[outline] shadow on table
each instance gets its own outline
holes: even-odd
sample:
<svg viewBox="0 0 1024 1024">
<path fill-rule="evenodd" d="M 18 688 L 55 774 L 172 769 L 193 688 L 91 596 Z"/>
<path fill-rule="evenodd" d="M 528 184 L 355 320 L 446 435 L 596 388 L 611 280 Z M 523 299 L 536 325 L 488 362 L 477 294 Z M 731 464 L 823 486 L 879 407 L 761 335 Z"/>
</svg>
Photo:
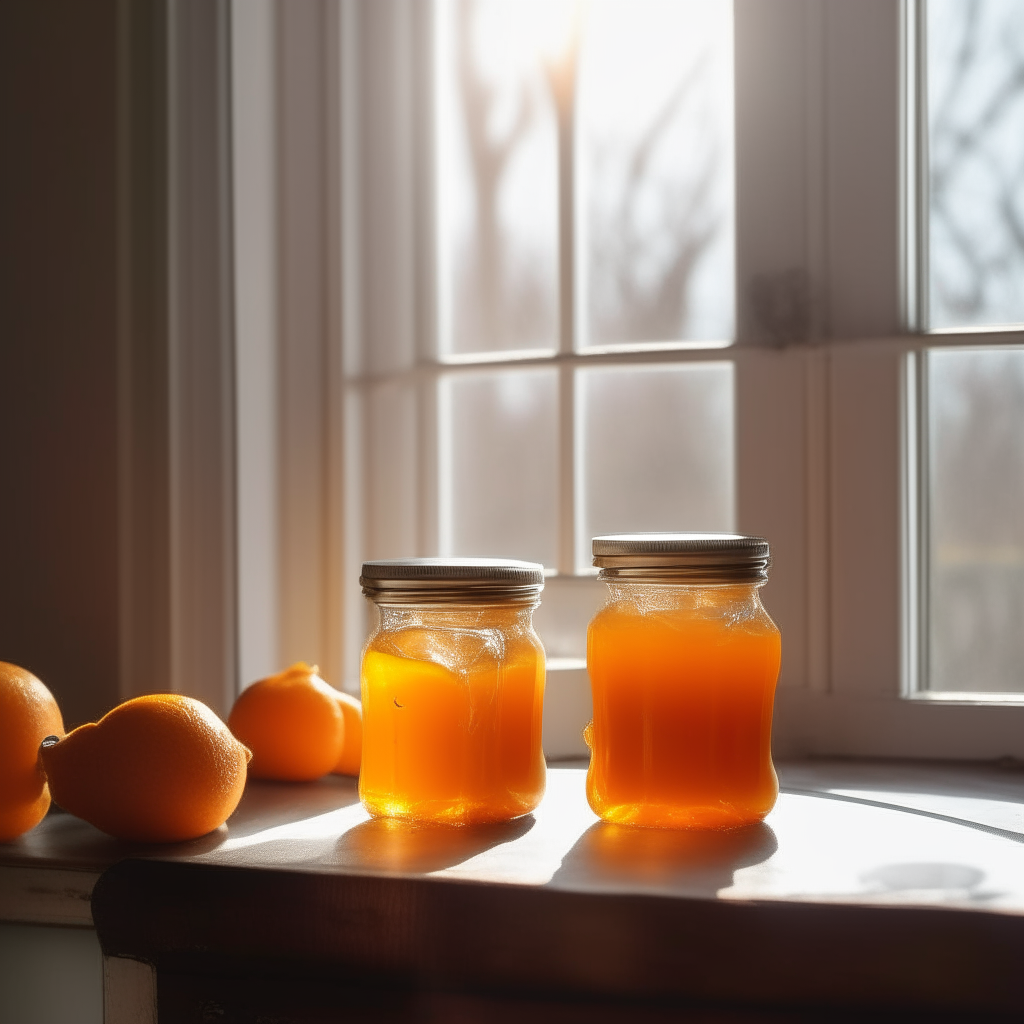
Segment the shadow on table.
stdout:
<svg viewBox="0 0 1024 1024">
<path fill-rule="evenodd" d="M 239 805 L 226 824 L 197 839 L 168 844 L 122 841 L 106 835 L 80 819 L 54 808 L 47 817 L 45 827 L 21 838 L 20 846 L 27 858 L 54 848 L 61 849 L 62 858 L 70 866 L 92 866 L 103 867 L 129 857 L 146 857 L 184 859 L 215 853 L 229 840 L 242 841 L 279 826 L 297 825 L 296 841 L 276 840 L 273 846 L 266 845 L 268 858 L 274 850 L 287 862 L 314 856 L 310 851 L 316 844 L 301 838 L 302 822 L 358 803 L 356 780 L 348 777 L 327 776 L 314 782 L 290 783 L 249 780 Z"/>
<path fill-rule="evenodd" d="M 228 822 L 232 838 L 247 836 L 270 828 L 293 823 L 358 803 L 357 779 L 345 776 L 328 775 L 311 782 L 280 782 L 261 780 L 249 780 L 238 807 Z"/>
<path fill-rule="evenodd" d="M 657 891 L 697 897 L 712 897 L 720 890 L 733 884 L 734 873 L 739 869 L 763 862 L 772 856 L 778 848 L 775 832 L 764 823 L 728 830 L 684 830 L 643 828 L 598 822 L 588 829 L 564 857 L 550 884 L 557 887 L 574 888 L 622 888 L 634 891 Z"/>
<path fill-rule="evenodd" d="M 336 861 L 348 868 L 398 873 L 428 873 L 456 866 L 497 846 L 519 839 L 533 827 L 535 822 L 533 815 L 526 815 L 510 822 L 480 825 L 439 825 L 383 818 L 370 819 L 346 831 L 337 842 Z"/>
<path fill-rule="evenodd" d="M 4 844 L 4 850 L 15 864 L 21 857 L 28 866 L 43 857 L 48 866 L 101 870 L 127 857 L 151 857 L 188 856 L 205 853 L 220 846 L 228 836 L 228 828 L 224 825 L 197 839 L 169 844 L 136 842 L 120 840 L 105 834 L 83 820 L 53 806 L 43 824 L 8 844 Z"/>
</svg>

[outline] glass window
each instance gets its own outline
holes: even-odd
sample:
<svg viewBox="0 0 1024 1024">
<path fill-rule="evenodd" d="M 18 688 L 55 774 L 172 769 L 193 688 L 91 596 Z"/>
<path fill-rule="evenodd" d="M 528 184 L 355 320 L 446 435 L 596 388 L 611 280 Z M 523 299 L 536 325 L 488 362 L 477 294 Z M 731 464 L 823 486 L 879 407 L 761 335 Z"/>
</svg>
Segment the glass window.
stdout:
<svg viewBox="0 0 1024 1024">
<path fill-rule="evenodd" d="M 733 11 L 728 0 L 602 0 L 587 4 L 538 0 L 454 0 L 440 5 L 438 55 L 440 331 L 442 352 L 449 355 L 559 348 L 559 270 L 560 236 L 579 248 L 573 333 L 583 348 L 628 343 L 726 340 L 734 334 L 734 281 Z M 572 159 L 567 190 L 559 194 L 559 132 L 568 133 Z M 570 204 L 572 230 L 559 234 L 560 201 Z M 569 109 L 560 129 L 556 96 L 565 93 Z"/>
<path fill-rule="evenodd" d="M 1024 322 L 1024 4 L 1017 0 L 929 0 L 927 7 L 927 77 L 929 189 L 929 323 L 934 329 Z"/>
<path fill-rule="evenodd" d="M 923 362 L 923 470 L 922 536 L 925 573 L 922 585 L 922 688 L 937 693 L 1011 693 L 1024 691 L 1024 479 L 1024 349 L 975 347 L 927 350 Z M 927 0 L 925 19 L 927 87 L 928 321 L 932 330 L 980 328 L 1024 322 L 1024 6 L 1015 0 Z"/>
<path fill-rule="evenodd" d="M 441 418 L 441 550 L 445 555 L 520 558 L 554 566 L 557 558 L 558 447 L 557 371 L 550 369 L 463 373 L 443 378 L 438 406 Z"/>
<path fill-rule="evenodd" d="M 727 362 L 678 366 L 612 367 L 580 370 L 578 381 L 581 416 L 583 507 L 577 559 L 581 570 L 591 565 L 590 538 L 606 533 L 648 531 L 733 531 L 734 523 L 733 366 Z"/>
<path fill-rule="evenodd" d="M 438 295 L 439 550 L 449 555 L 515 555 L 570 573 L 590 569 L 590 539 L 595 533 L 644 530 L 728 530 L 734 526 L 733 367 L 710 352 L 732 339 L 734 320 L 734 169 L 733 8 L 730 0 L 440 0 L 436 22 Z M 671 347 L 710 341 L 708 361 L 679 362 Z M 629 345 L 663 343 L 658 363 L 629 362 Z"/>
<path fill-rule="evenodd" d="M 1024 380 L 1024 349 L 934 350 L 927 355 L 928 503 L 928 686 L 930 690 L 979 692 L 1024 691 Z"/>
<path fill-rule="evenodd" d="M 557 347 L 558 330 L 558 177 L 555 109 L 540 50 L 552 29 L 552 5 L 541 0 L 455 0 L 439 5 L 438 44 L 438 210 L 440 335 L 443 352 L 457 354 Z"/>
<path fill-rule="evenodd" d="M 731 3 L 700 0 L 606 0 L 590 5 L 580 61 L 580 145 L 582 236 L 586 250 L 586 290 L 584 343 L 596 346 L 634 342 L 725 339 L 733 337 L 734 287 L 733 19 Z"/>
</svg>

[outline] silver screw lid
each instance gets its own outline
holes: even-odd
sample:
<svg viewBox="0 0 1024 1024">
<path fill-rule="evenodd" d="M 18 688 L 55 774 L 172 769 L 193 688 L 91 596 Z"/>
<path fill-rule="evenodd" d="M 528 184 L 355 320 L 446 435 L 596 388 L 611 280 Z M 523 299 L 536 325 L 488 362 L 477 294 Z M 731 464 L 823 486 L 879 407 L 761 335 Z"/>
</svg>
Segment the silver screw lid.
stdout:
<svg viewBox="0 0 1024 1024">
<path fill-rule="evenodd" d="M 764 538 L 744 535 L 708 533 L 639 533 L 595 537 L 592 542 L 593 564 L 601 569 L 599 577 L 605 579 L 637 579 L 701 583 L 766 582 L 770 566 L 769 544 Z"/>
<path fill-rule="evenodd" d="M 380 603 L 478 603 L 524 602 L 537 600 L 544 585 L 543 567 L 539 563 L 511 560 L 476 558 L 407 558 L 363 562 L 360 580 L 364 595 Z"/>
</svg>

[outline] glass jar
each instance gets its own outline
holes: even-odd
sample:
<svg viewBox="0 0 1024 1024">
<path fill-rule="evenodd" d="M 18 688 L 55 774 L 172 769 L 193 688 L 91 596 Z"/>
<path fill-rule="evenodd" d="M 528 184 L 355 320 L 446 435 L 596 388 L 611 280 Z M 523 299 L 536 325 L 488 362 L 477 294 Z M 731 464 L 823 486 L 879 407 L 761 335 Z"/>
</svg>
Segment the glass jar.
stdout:
<svg viewBox="0 0 1024 1024">
<path fill-rule="evenodd" d="M 623 824 L 683 828 L 729 828 L 762 820 L 777 800 L 778 784 L 770 751 L 773 702 L 781 655 L 780 633 L 761 604 L 759 592 L 768 575 L 769 549 L 763 538 L 714 534 L 638 534 L 594 538 L 594 562 L 608 588 L 608 601 L 589 624 L 587 658 L 595 714 L 584 734 L 592 753 L 586 788 L 590 806 L 603 820 Z"/>
<path fill-rule="evenodd" d="M 543 567 L 535 563 L 481 559 L 405 559 L 363 563 L 360 583 L 378 610 L 378 623 L 365 645 L 362 663 L 363 746 L 358 792 L 364 805 L 374 815 L 459 824 L 508 820 L 532 811 L 544 795 L 546 771 L 541 742 L 545 663 L 544 650 L 531 622 L 543 585 Z"/>
</svg>

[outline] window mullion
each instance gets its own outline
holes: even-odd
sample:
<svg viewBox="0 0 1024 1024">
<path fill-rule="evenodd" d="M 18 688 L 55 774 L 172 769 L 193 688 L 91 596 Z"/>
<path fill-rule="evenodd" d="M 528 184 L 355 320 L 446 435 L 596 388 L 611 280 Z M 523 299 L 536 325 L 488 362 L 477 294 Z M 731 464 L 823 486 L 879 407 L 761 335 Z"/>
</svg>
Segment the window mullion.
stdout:
<svg viewBox="0 0 1024 1024">
<path fill-rule="evenodd" d="M 903 325 L 907 331 L 923 331 L 927 329 L 928 313 L 928 184 L 927 95 L 925 15 L 923 0 L 903 0 L 901 15 L 901 84 L 903 92 L 900 105 L 901 127 L 900 131 L 902 207 L 900 246 L 902 281 Z"/>
<path fill-rule="evenodd" d="M 559 65 L 549 67 L 556 107 L 558 142 L 559 333 L 558 351 L 567 356 L 576 350 L 578 297 L 577 292 L 576 163 L 576 128 L 579 39 L 578 32 Z M 558 572 L 572 575 L 576 568 L 576 546 L 577 503 L 581 498 L 576 489 L 577 472 L 576 457 L 577 452 L 574 371 L 571 365 L 563 363 L 559 368 L 559 472 Z"/>
<path fill-rule="evenodd" d="M 559 505 L 558 572 L 571 575 L 576 571 L 577 524 L 578 518 L 576 504 L 583 497 L 576 485 L 578 476 L 576 427 L 575 374 L 572 366 L 564 364 L 559 367 Z"/>
</svg>

